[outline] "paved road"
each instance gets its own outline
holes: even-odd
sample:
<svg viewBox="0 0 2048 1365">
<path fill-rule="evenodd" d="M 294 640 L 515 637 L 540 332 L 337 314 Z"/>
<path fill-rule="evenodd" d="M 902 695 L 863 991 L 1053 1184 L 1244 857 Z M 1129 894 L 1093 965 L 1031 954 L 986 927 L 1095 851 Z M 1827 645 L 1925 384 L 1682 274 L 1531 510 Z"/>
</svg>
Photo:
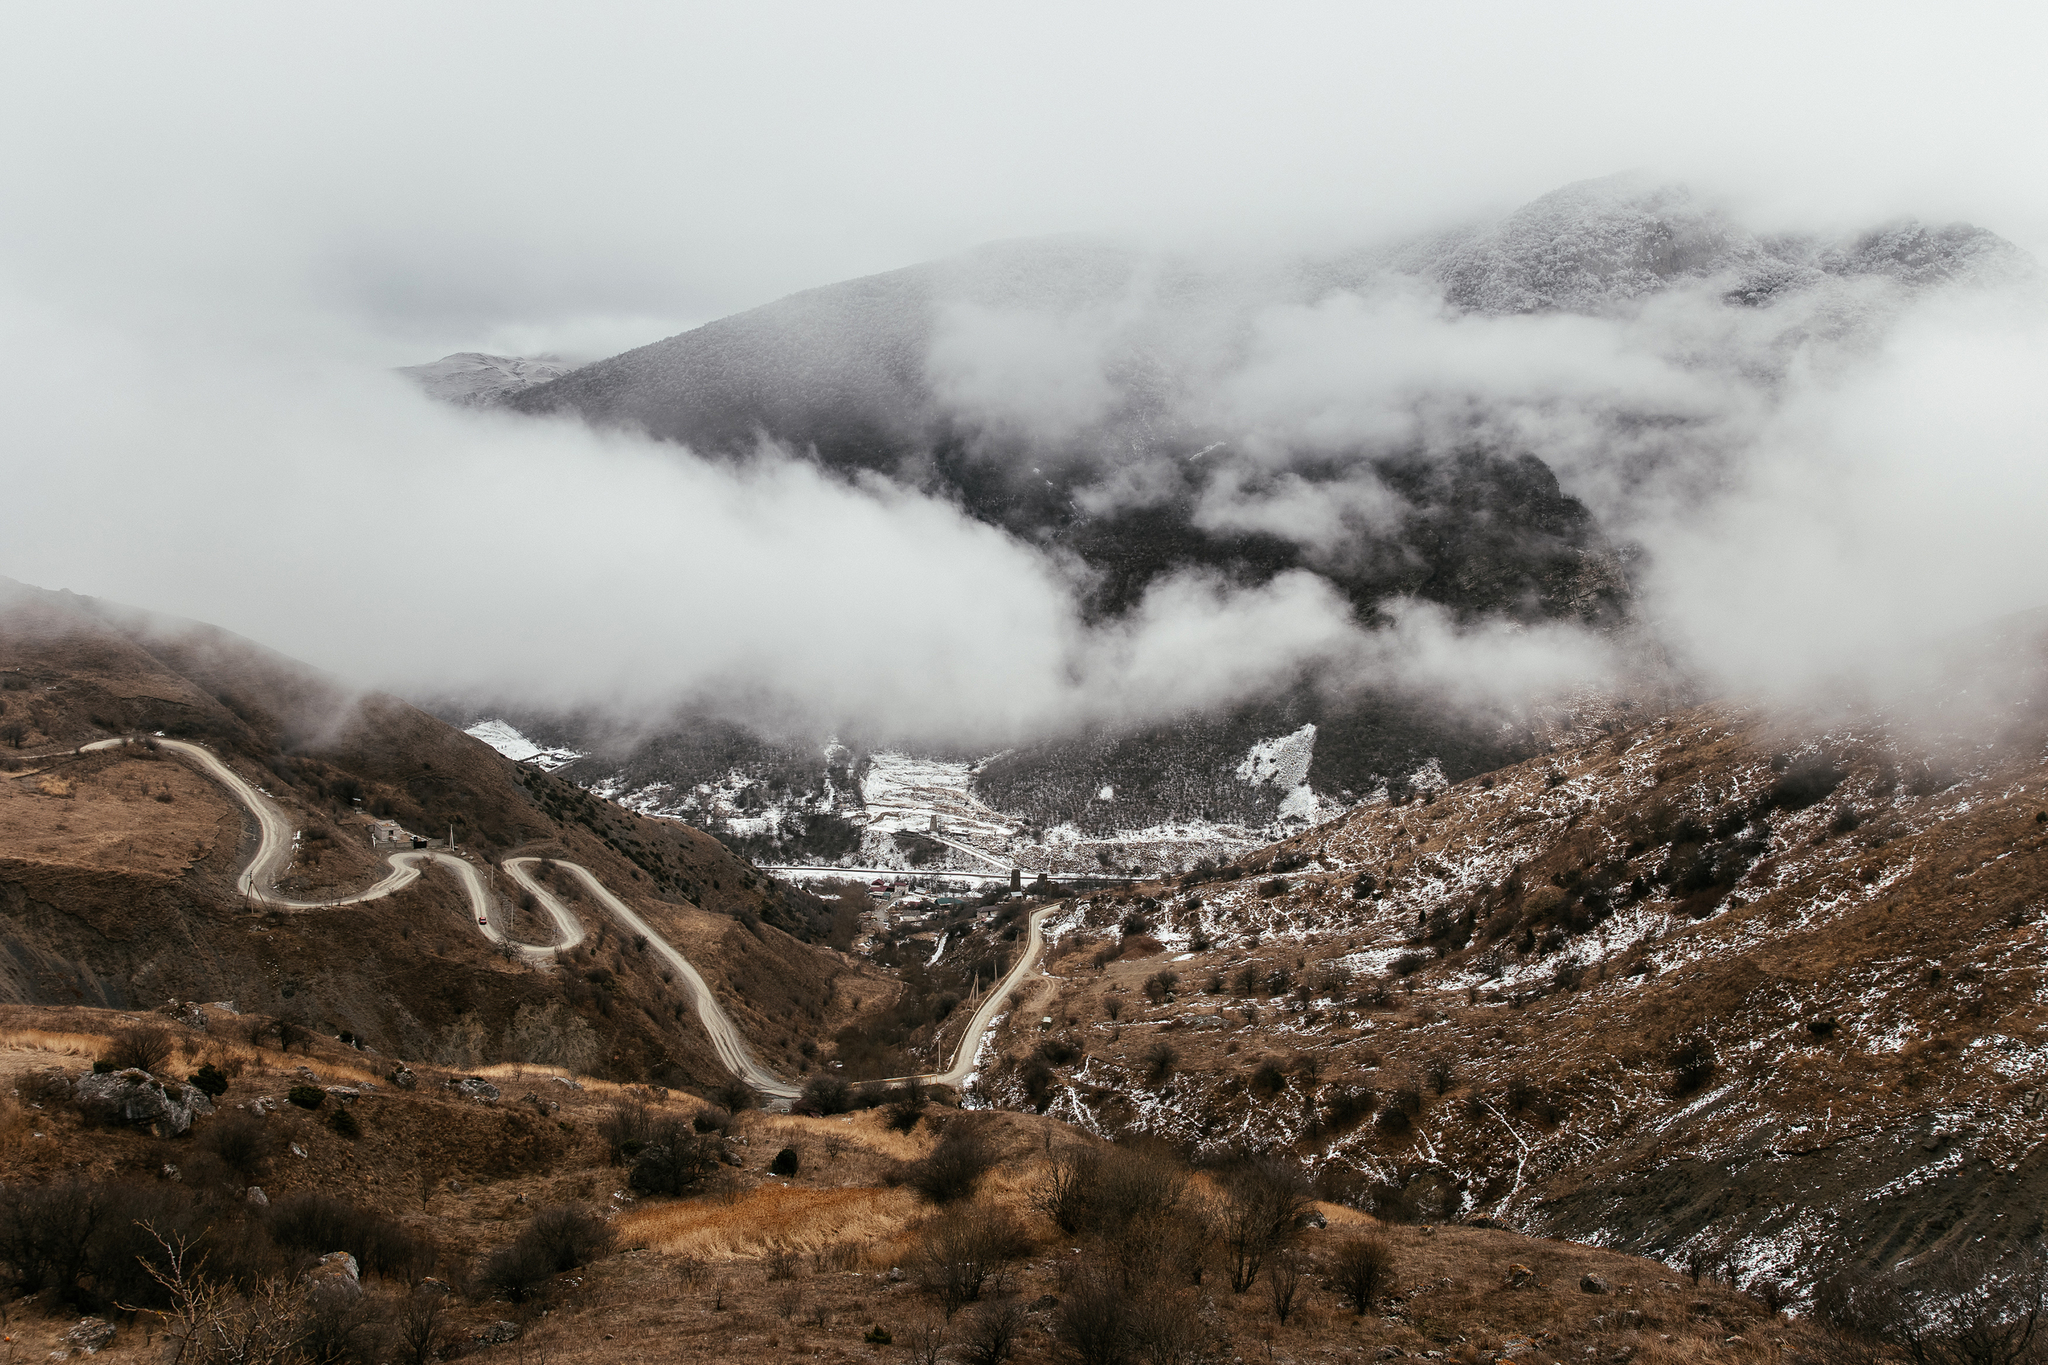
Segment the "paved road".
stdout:
<svg viewBox="0 0 2048 1365">
<path fill-rule="evenodd" d="M 1019 986 L 1037 967 L 1043 951 L 1043 924 L 1061 905 L 1056 904 L 1035 910 L 1028 918 L 1025 950 L 1017 963 L 976 1010 L 948 1069 L 919 1079 L 940 1084 L 958 1086 L 973 1070 L 980 1043 Z"/>
<path fill-rule="evenodd" d="M 580 919 L 526 869 L 543 860 L 533 856 L 507 859 L 502 865 L 517 885 L 532 893 L 554 923 L 556 942 L 539 946 L 510 939 L 493 921 L 494 901 L 477 867 L 466 859 L 433 850 L 398 851 L 386 859 L 393 870 L 361 893 L 321 900 L 293 900 L 265 890 L 289 865 L 294 824 L 276 803 L 203 746 L 159 737 L 156 745 L 189 760 L 238 798 L 259 822 L 259 846 L 237 880 L 243 895 L 270 908 L 305 911 L 350 905 L 384 897 L 417 879 L 427 864 L 438 863 L 454 872 L 465 886 L 479 933 L 495 944 L 507 946 L 529 961 L 550 961 L 557 950 L 578 945 L 587 937 Z M 601 907 L 630 932 L 644 936 L 653 950 L 689 985 L 702 1024 L 722 1063 L 747 1085 L 772 1098 L 789 1101 L 801 1096 L 801 1086 L 767 1069 L 757 1059 L 694 965 L 637 913 L 580 864 L 555 859 L 555 865 L 578 878 Z M 1017 987 L 1036 969 L 1043 950 L 1042 924 L 1059 906 L 1042 907 L 1029 917 L 1026 947 L 1019 961 L 977 1008 L 947 1070 L 922 1076 L 893 1078 L 957 1086 L 972 1072 L 980 1043 Z M 113 738 L 83 746 L 80 752 L 116 748 L 131 741 Z"/>
</svg>

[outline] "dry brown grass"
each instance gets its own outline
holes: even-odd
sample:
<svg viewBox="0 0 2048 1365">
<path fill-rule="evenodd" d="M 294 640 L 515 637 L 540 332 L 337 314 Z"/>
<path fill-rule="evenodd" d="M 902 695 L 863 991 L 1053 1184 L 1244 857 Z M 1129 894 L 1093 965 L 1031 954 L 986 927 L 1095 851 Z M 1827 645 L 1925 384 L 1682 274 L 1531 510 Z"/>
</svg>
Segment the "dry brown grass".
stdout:
<svg viewBox="0 0 2048 1365">
<path fill-rule="evenodd" d="M 16 1028 L 0 1031 L 0 1051 L 29 1053 L 76 1058 L 90 1058 L 98 1055 L 110 1043 L 109 1035 L 89 1033 Z"/>
<path fill-rule="evenodd" d="M 667 1254 L 690 1255 L 722 1261 L 761 1255 L 768 1247 L 781 1246 L 807 1253 L 845 1242 L 864 1247 L 896 1237 L 917 1212 L 916 1198 L 908 1190 L 865 1187 L 811 1189 L 794 1186 L 761 1186 L 727 1204 L 711 1198 L 640 1207 L 618 1216 L 616 1224 L 622 1242 Z"/>
<path fill-rule="evenodd" d="M 29 861 L 163 878 L 178 876 L 225 839 L 231 845 L 241 835 L 238 808 L 212 783 L 179 762 L 126 759 L 114 754 L 95 754 L 64 762 L 63 769 L 30 782 L 0 783 L 0 852 Z"/>
</svg>

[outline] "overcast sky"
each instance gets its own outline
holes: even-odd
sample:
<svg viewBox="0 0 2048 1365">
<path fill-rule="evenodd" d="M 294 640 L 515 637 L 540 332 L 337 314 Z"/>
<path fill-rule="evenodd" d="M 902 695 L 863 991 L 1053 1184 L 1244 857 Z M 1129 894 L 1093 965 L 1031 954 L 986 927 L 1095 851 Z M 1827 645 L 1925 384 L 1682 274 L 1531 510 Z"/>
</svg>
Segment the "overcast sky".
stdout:
<svg viewBox="0 0 2048 1365">
<path fill-rule="evenodd" d="M 1295 573 L 1252 591 L 1174 579 L 1113 628 L 1084 626 L 1060 564 L 935 500 L 770 459 L 742 472 L 622 436 L 440 407 L 387 371 L 463 348 L 595 358 L 805 288 L 1014 237 L 1077 231 L 1267 259 L 1489 216 L 1572 181 L 1634 169 L 1684 181 L 1755 229 L 1855 230 L 1901 215 L 1976 222 L 2048 256 L 2048 118 L 2037 65 L 2048 31 L 2040 5 L 1085 5 L 494 5 L 14 6 L 0 53 L 0 573 L 213 621 L 350 676 L 395 686 L 525 688 L 536 700 L 649 707 L 691 688 L 987 740 L 1087 718 L 1156 713 L 1255 693 L 1307 662 L 1459 695 L 1599 678 L 1605 643 L 1564 634 L 1461 636 L 1425 609 L 1367 633 L 1320 578 Z M 1619 320 L 1458 321 L 1382 299 L 1264 317 L 1270 363 L 1207 395 L 1279 430 L 1319 413 L 1370 426 L 1390 386 L 1475 399 L 1552 425 L 1537 447 L 1597 507 L 1600 482 L 1563 415 L 1690 405 L 1728 434 L 1712 500 L 1635 510 L 1613 527 L 1654 545 L 1640 610 L 1681 657 L 1737 687 L 1857 666 L 1867 646 L 2038 603 L 2034 520 L 2048 493 L 2043 322 L 1952 310 L 1912 318 L 1854 370 L 1759 380 L 1792 313 L 1738 319 L 1706 295 Z M 1255 504 L 1203 508 L 1215 525 L 1307 524 L 1284 479 Z M 1376 494 L 1363 484 L 1322 518 L 1372 517 Z M 976 366 L 948 351 L 934 373 L 958 387 Z M 994 391 L 1022 394 L 1010 345 Z"/>
<path fill-rule="evenodd" d="M 1155 5 L 682 5 L 14 6 L 0 53 L 0 273 L 70 309 L 116 314 L 269 350 L 281 346 L 403 363 L 471 347 L 602 354 L 807 287 L 1014 236 L 1080 230 L 1269 248 L 1280 239 L 1355 239 L 1508 207 L 1571 180 L 1642 167 L 1734 199 L 1746 221 L 1855 226 L 1900 213 L 1978 221 L 2037 251 L 2048 233 L 2047 123 L 2038 67 L 2048 22 L 2033 4 L 1866 3 Z"/>
</svg>

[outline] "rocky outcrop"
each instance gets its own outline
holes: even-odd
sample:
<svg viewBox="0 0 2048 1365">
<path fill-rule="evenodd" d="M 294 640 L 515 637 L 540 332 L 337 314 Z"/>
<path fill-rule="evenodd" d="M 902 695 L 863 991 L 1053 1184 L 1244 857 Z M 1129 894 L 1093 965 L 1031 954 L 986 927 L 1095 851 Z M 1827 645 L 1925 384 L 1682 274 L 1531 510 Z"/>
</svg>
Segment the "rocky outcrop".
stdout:
<svg viewBox="0 0 2048 1365">
<path fill-rule="evenodd" d="M 465 1076 L 451 1078 L 444 1082 L 444 1087 L 462 1097 L 485 1103 L 495 1102 L 500 1097 L 500 1091 L 496 1086 L 480 1077 Z"/>
<path fill-rule="evenodd" d="M 157 1137 L 177 1136 L 189 1130 L 195 1118 L 212 1114 L 214 1106 L 205 1094 L 194 1086 L 175 1082 L 165 1083 L 144 1070 L 132 1069 L 83 1075 L 74 1086 L 74 1100 L 82 1107 L 101 1108 L 124 1123 L 149 1129 Z"/>
</svg>

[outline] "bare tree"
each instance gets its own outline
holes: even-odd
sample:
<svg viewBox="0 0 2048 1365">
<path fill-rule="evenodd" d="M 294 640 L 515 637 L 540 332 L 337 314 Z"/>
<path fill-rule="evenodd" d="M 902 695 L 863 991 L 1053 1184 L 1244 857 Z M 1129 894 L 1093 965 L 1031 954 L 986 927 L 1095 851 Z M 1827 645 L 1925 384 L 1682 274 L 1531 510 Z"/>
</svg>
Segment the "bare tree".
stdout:
<svg viewBox="0 0 2048 1365">
<path fill-rule="evenodd" d="M 1300 1220 L 1312 1204 L 1309 1184 L 1295 1165 L 1277 1158 L 1259 1158 L 1244 1162 L 1226 1174 L 1222 1183 L 1223 1198 L 1216 1214 L 1216 1226 L 1233 1293 L 1245 1293 L 1255 1283 L 1266 1260 L 1275 1249 L 1292 1242 Z"/>
<path fill-rule="evenodd" d="M 1025 1308 L 1014 1298 L 984 1304 L 970 1317 L 959 1353 L 966 1365 L 1004 1365 L 1015 1353 L 1026 1322 Z"/>
<path fill-rule="evenodd" d="M 182 1236 L 168 1238 L 146 1223 L 144 1229 L 166 1253 L 164 1265 L 148 1265 L 148 1273 L 170 1294 L 171 1308 L 159 1312 L 165 1323 L 164 1361 L 169 1365 L 302 1365 L 301 1323 L 306 1305 L 306 1289 L 281 1277 L 260 1281 L 245 1295 L 203 1277 Z"/>
<path fill-rule="evenodd" d="M 1834 1333 L 1849 1339 L 1881 1339 L 1897 1343 L 1917 1365 L 2020 1365 L 2035 1358 L 2048 1335 L 2039 1331 L 2048 1301 L 2048 1262 L 2037 1247 L 2000 1256 L 1989 1248 L 1929 1255 L 1869 1278 L 1837 1277 L 1816 1294 L 1816 1310 Z"/>
<path fill-rule="evenodd" d="M 1393 1281 L 1394 1259 L 1391 1245 L 1383 1235 L 1367 1233 L 1353 1236 L 1340 1243 L 1331 1262 L 1330 1285 L 1344 1303 L 1360 1316 L 1369 1311 L 1374 1300 L 1380 1296 Z"/>
<path fill-rule="evenodd" d="M 930 1318 L 925 1318 L 915 1327 L 905 1332 L 903 1344 L 908 1349 L 913 1365 L 938 1365 L 941 1351 L 947 1339 L 944 1323 Z"/>
<path fill-rule="evenodd" d="M 1301 1259 L 1291 1247 L 1283 1246 L 1275 1249 L 1267 1259 L 1265 1270 L 1269 1302 L 1275 1316 L 1282 1325 L 1286 1325 L 1294 1312 L 1302 1278 L 1303 1266 Z"/>
<path fill-rule="evenodd" d="M 445 1344 L 448 1331 L 446 1320 L 446 1290 L 437 1283 L 423 1283 L 414 1287 L 399 1309 L 395 1330 L 396 1360 L 403 1365 L 430 1365 Z"/>
</svg>

